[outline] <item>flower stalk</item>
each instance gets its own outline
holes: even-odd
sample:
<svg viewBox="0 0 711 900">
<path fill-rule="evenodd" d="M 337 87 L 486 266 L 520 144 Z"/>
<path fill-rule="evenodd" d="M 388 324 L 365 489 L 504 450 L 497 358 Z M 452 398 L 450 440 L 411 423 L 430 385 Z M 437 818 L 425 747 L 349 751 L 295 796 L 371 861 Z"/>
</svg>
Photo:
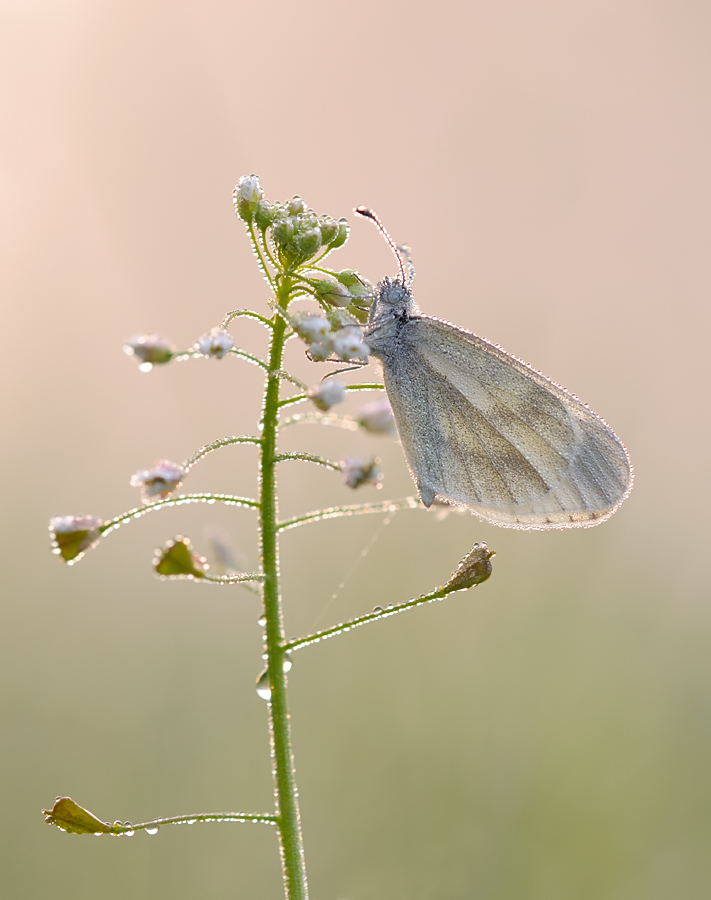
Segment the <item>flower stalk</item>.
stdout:
<svg viewBox="0 0 711 900">
<path fill-rule="evenodd" d="M 285 638 L 281 600 L 278 548 L 277 457 L 277 438 L 279 406 L 280 375 L 287 325 L 282 317 L 274 316 L 269 359 L 270 371 L 266 381 L 262 414 L 262 434 L 260 464 L 260 502 L 259 533 L 263 573 L 263 611 L 265 620 L 265 640 L 270 688 L 269 710 L 272 768 L 275 789 L 276 817 L 287 900 L 308 900 L 308 890 L 297 791 L 291 746 L 286 677 L 284 670 Z M 289 304 L 291 283 L 289 278 L 284 278 L 277 293 L 278 304 L 285 309 Z"/>
<path fill-rule="evenodd" d="M 130 483 L 141 490 L 142 505 L 107 520 L 86 514 L 53 517 L 50 523 L 53 551 L 71 566 L 111 532 L 154 511 L 195 503 L 223 504 L 256 512 L 262 568 L 254 572 L 238 572 L 239 563 L 220 564 L 213 574 L 207 558 L 195 551 L 189 538 L 178 534 L 155 551 L 153 570 L 161 579 L 187 579 L 200 584 L 236 585 L 261 596 L 265 667 L 257 681 L 257 694 L 267 700 L 275 809 L 265 813 L 230 812 L 160 818 L 134 825 L 129 822 L 103 821 L 68 797 L 58 797 L 51 810 L 43 810 L 45 821 L 71 834 L 130 836 L 139 830 L 154 835 L 162 825 L 202 822 L 241 822 L 277 826 L 286 900 L 308 900 L 308 889 L 290 730 L 286 675 L 291 665 L 291 652 L 479 584 L 491 575 L 491 551 L 483 544 L 474 547 L 445 584 L 430 593 L 362 615 L 341 624 L 287 641 L 284 629 L 279 562 L 279 538 L 287 530 L 328 519 L 422 508 L 421 499 L 414 497 L 325 508 L 279 521 L 277 472 L 281 461 L 309 462 L 340 473 L 348 487 L 381 486 L 382 475 L 376 457 L 365 460 L 348 456 L 338 462 L 304 451 L 278 452 L 279 429 L 301 423 L 316 423 L 383 435 L 392 430 L 392 412 L 386 400 L 363 408 L 357 417 L 335 415 L 327 412 L 353 391 L 383 391 L 382 383 L 346 384 L 336 378 L 323 378 L 317 386 L 309 386 L 283 368 L 285 345 L 292 337 L 302 340 L 309 359 L 365 363 L 369 352 L 361 328 L 374 297 L 372 285 L 354 270 L 333 271 L 315 265 L 348 239 L 348 222 L 314 214 L 298 196 L 285 204 L 268 204 L 256 175 L 241 178 L 233 195 L 236 212 L 245 224 L 260 267 L 273 293 L 269 302 L 271 318 L 247 309 L 234 310 L 190 347 L 179 351 L 158 335 L 139 335 L 124 347 L 143 371 L 178 360 L 238 358 L 259 366 L 265 378 L 258 436 L 232 435 L 206 443 L 181 464 L 165 459 L 135 473 Z M 257 499 L 210 492 L 178 493 L 199 462 L 214 452 L 237 444 L 257 447 L 259 486 Z M 237 347 L 226 326 L 240 317 L 256 319 L 269 333 L 268 359 L 260 358 Z M 319 312 L 289 309 L 293 301 L 310 296 Z M 289 416 L 292 406 L 309 401 L 318 410 Z"/>
</svg>

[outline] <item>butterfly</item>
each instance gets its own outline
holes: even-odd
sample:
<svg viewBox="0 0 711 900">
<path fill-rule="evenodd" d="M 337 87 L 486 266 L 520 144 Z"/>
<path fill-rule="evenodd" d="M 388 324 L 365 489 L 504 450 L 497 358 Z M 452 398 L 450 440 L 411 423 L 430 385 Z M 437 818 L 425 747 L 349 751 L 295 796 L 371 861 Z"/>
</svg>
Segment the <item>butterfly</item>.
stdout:
<svg viewBox="0 0 711 900">
<path fill-rule="evenodd" d="M 501 526 L 525 529 L 543 529 L 598 525 L 612 515 L 631 491 L 634 471 L 625 447 L 606 422 L 573 395 L 518 358 L 486 340 L 438 318 L 420 314 L 411 292 L 412 269 L 407 273 L 402 254 L 372 211 L 360 206 L 356 212 L 375 221 L 399 259 L 400 276 L 380 282 L 363 337 L 371 355 L 381 363 L 387 393 L 408 464 L 424 506 L 429 507 L 436 501 L 465 507 L 484 520 Z"/>
</svg>

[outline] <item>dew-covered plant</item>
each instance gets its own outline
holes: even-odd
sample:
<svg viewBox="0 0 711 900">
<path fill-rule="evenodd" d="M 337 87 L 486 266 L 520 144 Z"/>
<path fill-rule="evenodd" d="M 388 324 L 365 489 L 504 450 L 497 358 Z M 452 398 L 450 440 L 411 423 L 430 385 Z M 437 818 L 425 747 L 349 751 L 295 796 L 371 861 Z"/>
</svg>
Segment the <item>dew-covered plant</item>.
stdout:
<svg viewBox="0 0 711 900">
<path fill-rule="evenodd" d="M 379 434 L 394 431 L 392 413 L 385 399 L 366 404 L 356 416 L 339 416 L 329 411 L 352 391 L 381 391 L 384 385 L 372 382 L 350 384 L 314 368 L 316 387 L 310 388 L 283 368 L 284 345 L 292 338 L 304 341 L 308 358 L 319 365 L 324 360 L 358 367 L 367 363 L 369 349 L 362 335 L 376 291 L 357 270 L 326 268 L 325 258 L 346 243 L 350 229 L 346 220 L 317 215 L 297 196 L 285 203 L 268 203 L 256 176 L 244 176 L 234 190 L 235 211 L 243 223 L 271 295 L 268 310 L 234 310 L 188 349 L 180 351 L 158 335 L 135 336 L 123 349 L 137 360 L 142 371 L 180 359 L 232 356 L 260 367 L 264 377 L 262 411 L 253 435 L 230 436 L 212 441 L 180 464 L 165 459 L 133 475 L 130 483 L 141 490 L 142 505 L 106 521 L 91 515 L 57 516 L 50 523 L 54 552 L 69 564 L 75 563 L 113 529 L 150 512 L 189 503 L 219 503 L 253 509 L 257 515 L 261 564 L 258 572 L 237 572 L 235 566 L 223 566 L 224 574 L 213 574 L 185 536 L 169 540 L 156 554 L 153 567 L 159 577 L 247 587 L 261 597 L 265 668 L 257 678 L 257 693 L 268 702 L 275 809 L 265 813 L 219 812 L 162 817 L 138 824 L 102 821 L 69 798 L 57 798 L 52 810 L 43 810 L 47 822 L 75 834 L 131 835 L 140 829 L 154 835 L 161 825 L 221 821 L 275 825 L 282 862 L 285 895 L 288 900 L 304 900 L 309 895 L 291 745 L 286 679 L 292 652 L 364 625 L 436 600 L 484 581 L 491 574 L 491 553 L 484 544 L 476 545 L 445 584 L 408 601 L 373 609 L 353 619 L 310 634 L 287 639 L 283 627 L 278 548 L 279 537 L 284 531 L 328 518 L 383 513 L 423 507 L 417 497 L 340 506 L 308 512 L 284 521 L 278 517 L 277 470 L 286 459 L 311 462 L 339 472 L 353 490 L 367 484 L 381 487 L 382 475 L 376 460 L 347 457 L 338 463 L 307 452 L 279 452 L 278 437 L 282 429 L 308 422 Z M 211 452 L 239 443 L 259 447 L 258 497 L 182 491 L 194 467 Z M 262 359 L 237 347 L 228 327 L 242 316 L 258 321 L 269 334 L 268 358 Z M 291 415 L 292 407 L 310 402 L 315 410 Z M 310 302 L 313 308 L 294 310 L 292 303 L 299 298 Z"/>
</svg>

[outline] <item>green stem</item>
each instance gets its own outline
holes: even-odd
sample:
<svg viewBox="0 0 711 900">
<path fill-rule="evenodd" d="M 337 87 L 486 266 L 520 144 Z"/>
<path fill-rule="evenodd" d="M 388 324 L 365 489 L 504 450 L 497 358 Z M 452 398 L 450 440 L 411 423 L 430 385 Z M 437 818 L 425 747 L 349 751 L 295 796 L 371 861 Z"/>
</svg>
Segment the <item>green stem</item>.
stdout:
<svg viewBox="0 0 711 900">
<path fill-rule="evenodd" d="M 226 314 L 220 326 L 225 329 L 232 321 L 238 317 L 248 317 L 256 320 L 271 330 L 273 328 L 273 324 L 271 320 L 254 311 L 242 309 L 243 310 L 234 310 Z"/>
<path fill-rule="evenodd" d="M 335 471 L 340 471 L 341 467 L 340 463 L 333 462 L 317 455 L 312 454 L 305 452 L 289 452 L 276 456 L 274 462 L 280 462 L 290 460 L 294 460 L 311 462 Z"/>
<path fill-rule="evenodd" d="M 277 429 L 279 405 L 280 373 L 285 340 L 286 324 L 280 316 L 275 316 L 270 349 L 269 368 L 262 412 L 262 436 L 260 470 L 260 541 L 264 580 L 263 593 L 267 662 L 271 692 L 269 705 L 273 778 L 275 786 L 276 810 L 286 898 L 290 900 L 307 900 L 308 892 L 294 768 L 291 749 L 286 677 L 284 671 L 285 638 L 280 595 L 278 550 L 277 460 Z M 285 277 L 278 288 L 277 301 L 284 308 L 288 305 L 291 286 L 290 278 Z"/>
<path fill-rule="evenodd" d="M 383 513 L 389 513 L 404 509 L 420 509 L 424 507 L 418 497 L 407 497 L 399 500 L 387 500 L 379 502 L 335 507 L 310 512 L 280 523 L 277 529 L 281 532 L 312 522 L 322 521 L 328 519 L 360 515 Z"/>
<path fill-rule="evenodd" d="M 366 384 L 361 384 L 345 385 L 345 391 L 380 391 L 385 390 L 384 385 L 379 383 L 368 383 Z M 305 394 L 291 396 L 283 400 L 279 404 L 280 408 L 303 402 L 310 398 Z"/>
<path fill-rule="evenodd" d="M 140 518 L 150 512 L 164 508 L 193 503 L 206 503 L 213 504 L 217 502 L 229 505 L 256 509 L 260 508 L 258 501 L 233 495 L 210 493 L 195 493 L 171 496 L 127 511 L 103 523 L 98 529 L 100 534 L 105 535 L 122 525 L 134 519 Z"/>
<path fill-rule="evenodd" d="M 390 605 L 385 608 L 378 608 L 372 612 L 300 638 L 290 640 L 285 646 L 289 652 L 325 640 L 329 638 L 349 631 L 359 626 L 380 620 L 420 606 L 424 604 L 442 600 L 447 594 L 452 592 L 452 588 L 440 587 L 434 591 L 398 604 Z"/>
<path fill-rule="evenodd" d="M 202 447 L 188 458 L 183 464 L 183 467 L 186 472 L 211 452 L 226 446 L 237 444 L 250 444 L 257 445 L 261 444 L 261 438 L 249 436 L 230 436 L 220 439 L 218 439 Z"/>
<path fill-rule="evenodd" d="M 141 830 L 155 830 L 164 825 L 173 825 L 218 822 L 252 823 L 259 824 L 276 824 L 276 817 L 269 814 L 262 814 L 235 812 L 219 812 L 212 813 L 159 818 L 146 822 L 135 824 L 122 825 L 118 823 L 111 827 L 109 833 L 118 835 L 135 832 Z"/>
</svg>

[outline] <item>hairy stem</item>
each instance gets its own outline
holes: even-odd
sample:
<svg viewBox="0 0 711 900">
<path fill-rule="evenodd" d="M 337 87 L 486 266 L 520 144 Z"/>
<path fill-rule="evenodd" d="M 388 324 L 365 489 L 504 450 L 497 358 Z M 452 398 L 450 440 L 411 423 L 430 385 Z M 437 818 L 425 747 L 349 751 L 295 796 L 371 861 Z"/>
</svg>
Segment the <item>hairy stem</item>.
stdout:
<svg viewBox="0 0 711 900">
<path fill-rule="evenodd" d="M 378 607 L 372 612 L 300 638 L 291 639 L 286 645 L 286 650 L 291 651 L 323 641 L 329 638 L 349 631 L 359 626 L 384 619 L 408 610 L 416 608 L 424 604 L 445 599 L 443 598 L 453 591 L 445 586 L 438 588 L 431 592 L 398 604 L 392 604 L 385 608 Z"/>
<path fill-rule="evenodd" d="M 280 595 L 278 548 L 277 463 L 277 427 L 279 407 L 280 373 L 285 340 L 286 324 L 281 316 L 275 316 L 270 350 L 269 369 L 262 412 L 262 435 L 260 469 L 260 541 L 264 579 L 263 592 L 267 662 L 271 695 L 269 704 L 273 777 L 275 785 L 276 813 L 286 896 L 287 900 L 307 900 L 308 892 L 294 769 L 291 749 L 286 677 L 284 671 L 285 638 Z M 284 308 L 289 303 L 290 280 L 284 277 L 277 295 L 277 303 Z"/>
</svg>

